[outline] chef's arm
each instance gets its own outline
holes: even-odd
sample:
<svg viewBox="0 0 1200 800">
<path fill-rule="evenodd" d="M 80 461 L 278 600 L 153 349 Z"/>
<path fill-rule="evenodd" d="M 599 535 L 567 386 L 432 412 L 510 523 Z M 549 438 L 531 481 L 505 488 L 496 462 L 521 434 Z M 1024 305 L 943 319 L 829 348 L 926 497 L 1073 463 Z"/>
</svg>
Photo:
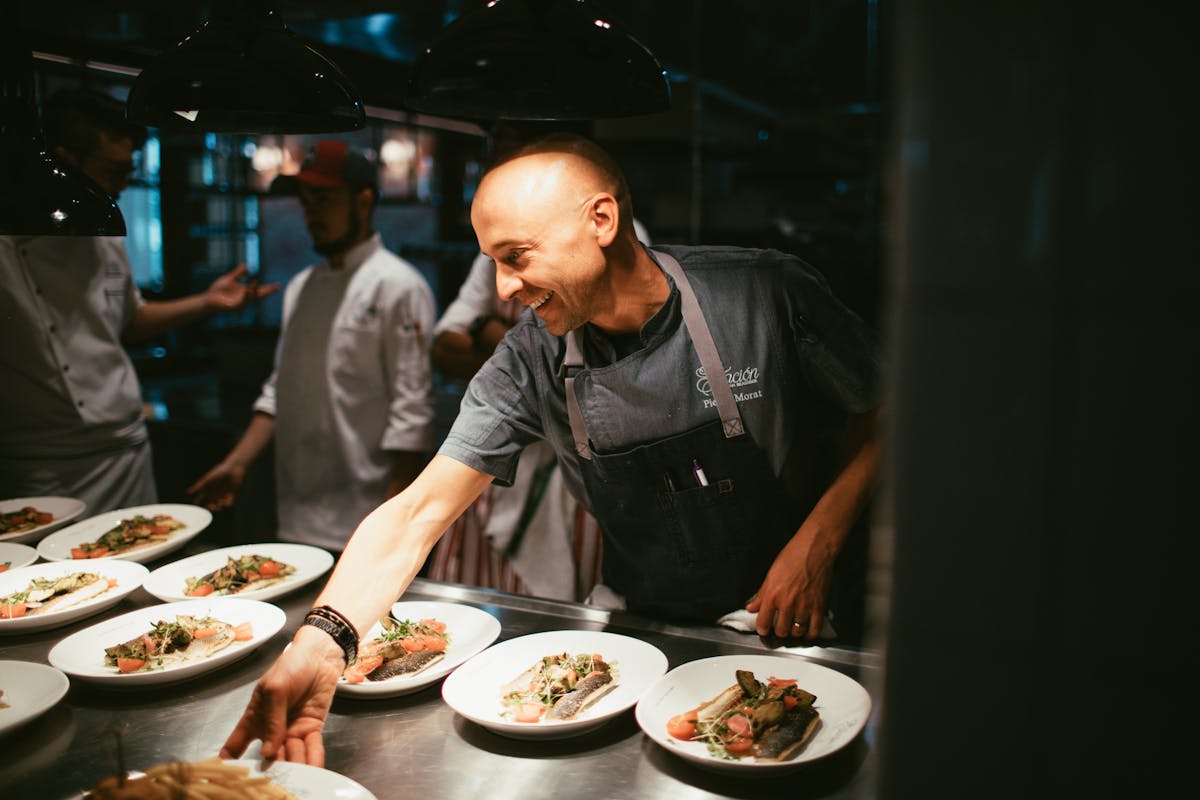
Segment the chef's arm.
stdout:
<svg viewBox="0 0 1200 800">
<path fill-rule="evenodd" d="M 492 354 L 511 325 L 498 317 L 490 316 L 476 321 L 469 331 L 447 329 L 438 334 L 433 343 L 432 356 L 434 366 L 444 374 L 468 381 Z"/>
<path fill-rule="evenodd" d="M 315 606 L 328 605 L 348 618 L 362 635 L 379 619 L 401 595 L 423 564 L 429 552 L 442 534 L 492 480 L 492 476 L 474 469 L 446 456 L 437 455 L 406 489 L 371 512 L 358 526 L 337 563 L 330 579 L 315 602 Z M 336 648 L 331 637 L 326 636 L 331 647 Z"/>
<path fill-rule="evenodd" d="M 277 291 L 280 286 L 279 282 L 260 286 L 256 279 L 244 280 L 249 272 L 244 263 L 220 276 L 203 292 L 171 300 L 147 301 L 139 305 L 121 333 L 122 340 L 128 343 L 146 339 L 217 313 L 239 310 Z"/>
<path fill-rule="evenodd" d="M 820 633 L 827 604 L 834 562 L 855 522 L 871 496 L 879 465 L 881 446 L 880 416 L 882 409 L 878 409 L 851 417 L 846 428 L 844 466 L 821 497 L 795 534 L 776 557 L 759 591 L 747 608 L 758 613 L 757 630 L 760 635 L 797 636 L 815 639 Z"/>
</svg>

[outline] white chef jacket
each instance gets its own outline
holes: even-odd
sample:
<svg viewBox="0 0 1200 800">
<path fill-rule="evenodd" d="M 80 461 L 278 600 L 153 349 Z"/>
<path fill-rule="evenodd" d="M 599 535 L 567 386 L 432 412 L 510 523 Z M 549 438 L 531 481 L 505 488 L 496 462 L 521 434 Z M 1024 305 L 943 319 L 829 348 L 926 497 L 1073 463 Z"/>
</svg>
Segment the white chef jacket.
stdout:
<svg viewBox="0 0 1200 800">
<path fill-rule="evenodd" d="M 0 236 L 0 380 L 5 388 L 0 394 L 0 497 L 57 494 L 85 499 L 91 512 L 155 501 L 146 427 L 142 419 L 142 397 L 134 368 L 119 338 L 143 300 L 133 280 L 122 237 L 44 237 Z"/>
<path fill-rule="evenodd" d="M 340 550 L 362 518 L 385 500 L 393 462 L 391 451 L 431 452 L 435 439 L 430 349 L 435 307 L 430 286 L 413 266 L 384 249 L 378 234 L 348 251 L 343 268 L 334 271 L 326 261 L 307 268 L 289 282 L 284 295 L 282 330 L 276 354 L 276 365 L 253 408 L 275 417 L 275 451 L 279 538 Z"/>
</svg>

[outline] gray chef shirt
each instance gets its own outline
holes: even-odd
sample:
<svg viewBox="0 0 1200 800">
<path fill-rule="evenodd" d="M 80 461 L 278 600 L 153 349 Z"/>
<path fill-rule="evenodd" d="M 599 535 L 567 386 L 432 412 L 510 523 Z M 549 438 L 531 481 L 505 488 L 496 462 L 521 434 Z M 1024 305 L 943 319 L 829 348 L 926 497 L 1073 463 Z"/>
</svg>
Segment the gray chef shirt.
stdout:
<svg viewBox="0 0 1200 800">
<path fill-rule="evenodd" d="M 776 251 L 737 248 L 663 246 L 657 248 L 674 256 L 686 272 L 706 318 L 747 429 L 792 494 L 810 508 L 834 474 L 837 447 L 848 414 L 868 412 L 879 404 L 882 384 L 879 345 L 871 328 L 832 295 L 822 275 L 799 259 Z M 711 390 L 680 313 L 679 291 L 669 277 L 670 297 L 634 337 L 614 340 L 589 323 L 583 329 L 585 360 L 589 368 L 576 376 L 575 387 L 589 438 L 597 452 L 612 453 L 683 432 L 719 418 Z M 564 382 L 559 369 L 565 350 L 565 339 L 551 335 L 533 312 L 527 310 L 470 383 L 457 418 L 439 452 L 510 484 L 522 448 L 542 438 L 554 446 L 570 490 L 587 504 L 566 411 Z"/>
</svg>

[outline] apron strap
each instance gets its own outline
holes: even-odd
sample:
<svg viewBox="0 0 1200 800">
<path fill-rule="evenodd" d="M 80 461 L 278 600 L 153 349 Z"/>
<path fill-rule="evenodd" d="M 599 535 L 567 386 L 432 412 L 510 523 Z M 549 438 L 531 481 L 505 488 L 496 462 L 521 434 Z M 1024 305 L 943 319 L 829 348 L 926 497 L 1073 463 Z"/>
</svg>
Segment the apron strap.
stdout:
<svg viewBox="0 0 1200 800">
<path fill-rule="evenodd" d="M 658 251 L 650 251 L 673 280 L 680 292 L 682 317 L 709 382 L 723 425 L 725 436 L 730 438 L 744 434 L 744 425 L 709 327 L 693 290 L 682 268 L 672 256 Z M 563 364 L 568 415 L 576 452 L 584 459 L 591 460 L 588 438 L 579 405 L 574 390 L 574 376 L 584 365 L 581 341 L 577 329 L 567 333 L 567 348 Z"/>
<path fill-rule="evenodd" d="M 742 419 L 709 327 L 688 279 L 678 262 L 670 255 L 656 251 L 650 251 L 656 256 L 664 269 L 674 280 L 680 292 L 682 316 L 707 377 L 722 420 L 726 438 L 742 435 L 744 431 Z"/>
</svg>

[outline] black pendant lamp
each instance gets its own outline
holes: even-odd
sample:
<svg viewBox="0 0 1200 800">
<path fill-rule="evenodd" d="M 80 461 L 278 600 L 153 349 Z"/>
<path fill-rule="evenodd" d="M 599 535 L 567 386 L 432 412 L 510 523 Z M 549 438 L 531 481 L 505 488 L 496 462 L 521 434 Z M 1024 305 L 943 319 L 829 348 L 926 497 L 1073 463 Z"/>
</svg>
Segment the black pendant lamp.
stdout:
<svg viewBox="0 0 1200 800">
<path fill-rule="evenodd" d="M 157 56 L 138 76 L 127 99 L 127 117 L 131 121 L 173 131 L 184 130 L 237 133 L 319 133 L 354 130 L 365 126 L 364 106 L 356 89 L 334 63 L 301 41 L 284 23 L 272 3 L 261 0 L 217 0 L 207 22 L 172 49 Z"/>
<path fill-rule="evenodd" d="M 0 36 L 0 188 L 0 235 L 123 236 L 127 232 L 123 216 L 113 199 L 91 180 L 50 153 L 46 148 L 36 109 L 31 55 L 29 49 L 17 40 L 16 25 L 11 25 Z"/>
<path fill-rule="evenodd" d="M 567 120 L 633 116 L 666 110 L 670 105 L 670 87 L 661 64 L 654 55 L 594 3 L 583 0 L 493 0 L 447 25 L 417 59 L 412 70 L 404 105 L 412 110 L 443 116 L 485 120 Z"/>
</svg>

